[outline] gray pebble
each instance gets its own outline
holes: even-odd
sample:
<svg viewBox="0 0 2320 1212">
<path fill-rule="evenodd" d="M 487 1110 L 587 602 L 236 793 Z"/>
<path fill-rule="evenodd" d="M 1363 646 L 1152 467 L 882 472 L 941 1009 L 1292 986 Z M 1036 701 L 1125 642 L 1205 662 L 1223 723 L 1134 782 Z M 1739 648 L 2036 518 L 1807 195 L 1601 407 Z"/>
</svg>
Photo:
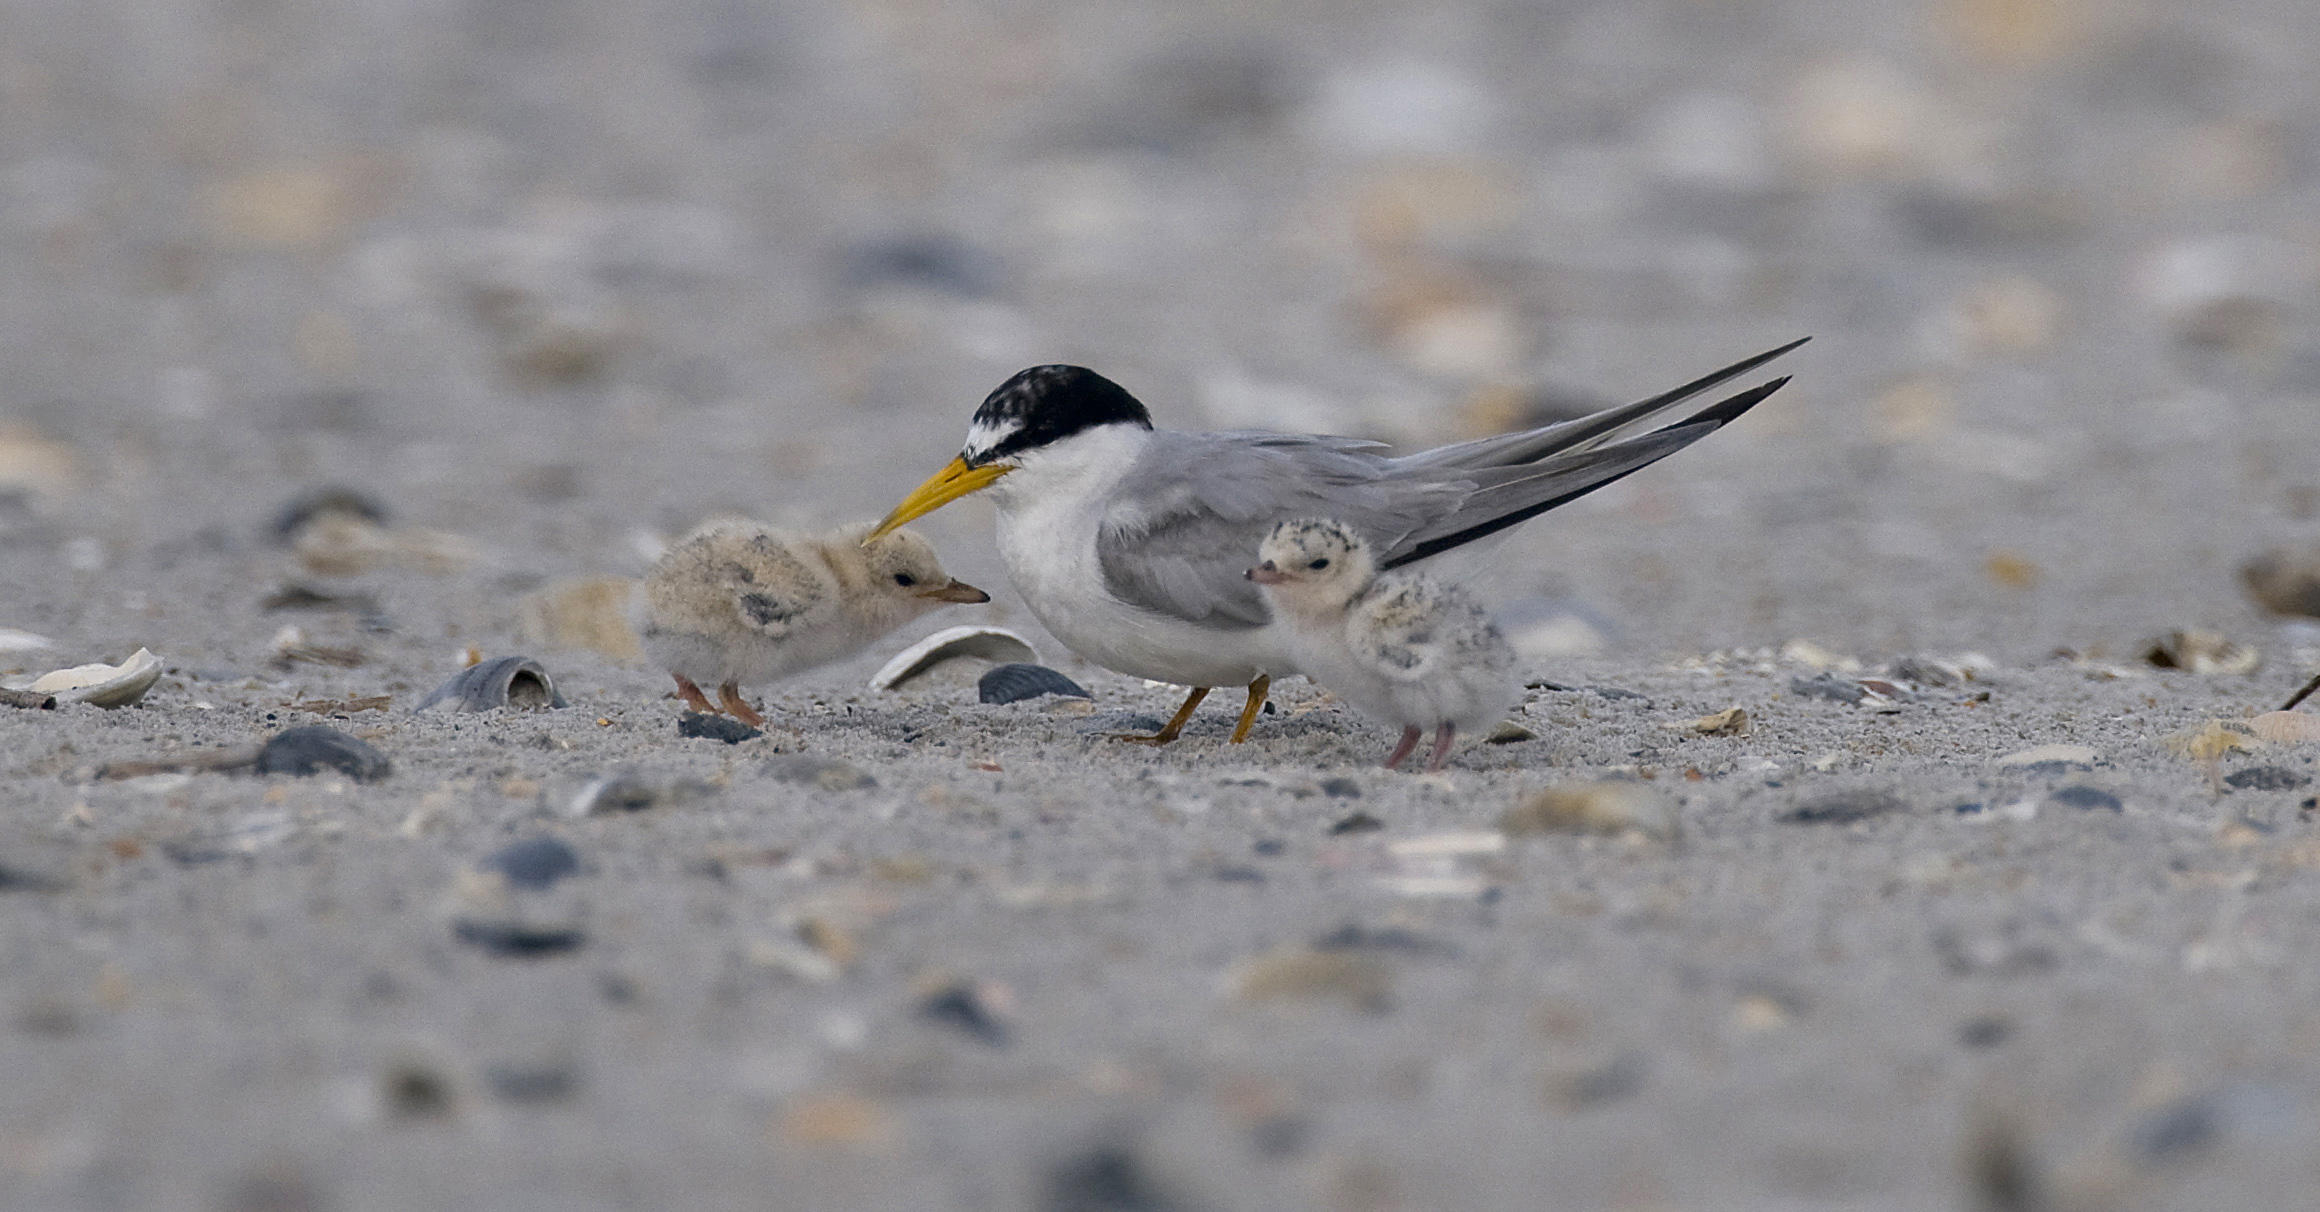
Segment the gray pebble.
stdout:
<svg viewBox="0 0 2320 1212">
<path fill-rule="evenodd" d="M 267 741 L 257 756 L 254 769 L 261 774 L 311 775 L 327 770 L 337 770 L 362 783 L 386 778 L 392 769 L 390 760 L 365 741 L 324 725 L 290 728 Z"/>
<path fill-rule="evenodd" d="M 580 871 L 579 855 L 572 847 L 558 838 L 543 836 L 512 843 L 488 856 L 479 864 L 483 869 L 501 874 L 512 886 L 529 889 L 546 888 Z"/>
</svg>

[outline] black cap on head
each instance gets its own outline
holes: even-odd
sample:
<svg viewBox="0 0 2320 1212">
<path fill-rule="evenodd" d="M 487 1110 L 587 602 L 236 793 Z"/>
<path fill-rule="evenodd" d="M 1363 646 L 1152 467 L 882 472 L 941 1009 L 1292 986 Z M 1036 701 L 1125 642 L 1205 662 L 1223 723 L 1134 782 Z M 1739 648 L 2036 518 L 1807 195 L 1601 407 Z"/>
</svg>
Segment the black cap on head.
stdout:
<svg viewBox="0 0 2320 1212">
<path fill-rule="evenodd" d="M 1104 425 L 1127 424 L 1146 430 L 1153 428 L 1146 408 L 1123 388 L 1094 371 L 1078 366 L 1056 364 L 1031 367 L 1016 373 L 988 396 L 973 416 L 963 456 L 970 465 L 979 466 Z"/>
</svg>

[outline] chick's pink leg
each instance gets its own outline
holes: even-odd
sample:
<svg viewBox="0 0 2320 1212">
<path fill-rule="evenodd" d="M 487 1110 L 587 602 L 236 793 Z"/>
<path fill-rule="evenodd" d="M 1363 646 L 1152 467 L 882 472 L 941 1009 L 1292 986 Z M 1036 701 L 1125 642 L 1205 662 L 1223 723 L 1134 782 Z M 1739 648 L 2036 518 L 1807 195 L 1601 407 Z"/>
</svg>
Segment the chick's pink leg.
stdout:
<svg viewBox="0 0 2320 1212">
<path fill-rule="evenodd" d="M 1454 725 L 1446 722 L 1439 726 L 1427 769 L 1429 773 L 1441 771 L 1453 745 L 1455 733 Z"/>
<path fill-rule="evenodd" d="M 1385 769 L 1392 770 L 1408 757 L 1417 744 L 1422 734 L 1421 729 L 1415 725 L 1406 727 L 1398 743 L 1383 764 Z"/>
</svg>

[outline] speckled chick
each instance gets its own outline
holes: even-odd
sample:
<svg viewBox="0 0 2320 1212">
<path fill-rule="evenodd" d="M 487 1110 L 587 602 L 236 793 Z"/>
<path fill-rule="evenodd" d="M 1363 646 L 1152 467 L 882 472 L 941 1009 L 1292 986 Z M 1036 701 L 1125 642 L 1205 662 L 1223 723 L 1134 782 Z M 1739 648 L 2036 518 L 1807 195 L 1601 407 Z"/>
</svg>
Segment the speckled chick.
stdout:
<svg viewBox="0 0 2320 1212">
<path fill-rule="evenodd" d="M 715 685 L 724 711 L 755 727 L 764 719 L 740 694 L 740 686 L 768 682 L 854 655 L 887 633 L 947 603 L 987 603 L 989 595 L 946 574 L 927 540 L 910 531 L 895 531 L 865 543 L 868 524 L 817 536 L 785 532 L 744 520 L 705 525 L 667 550 L 648 572 L 633 601 L 632 620 L 646 655 L 673 675 L 683 701 L 699 712 L 719 711 L 701 689 Z"/>
<path fill-rule="evenodd" d="M 1360 536 L 1334 520 L 1304 519 L 1280 522 L 1259 545 L 1259 563 L 1246 574 L 1261 587 L 1300 667 L 1306 676 L 1364 714 L 1403 732 L 1384 766 L 1390 770 L 1406 759 L 1428 727 L 1436 733 L 1427 770 L 1440 770 L 1459 735 L 1476 736 L 1503 720 L 1520 696 L 1513 650 L 1481 606 L 1456 588 L 1422 575 L 1378 576 L 1370 548 Z"/>
</svg>

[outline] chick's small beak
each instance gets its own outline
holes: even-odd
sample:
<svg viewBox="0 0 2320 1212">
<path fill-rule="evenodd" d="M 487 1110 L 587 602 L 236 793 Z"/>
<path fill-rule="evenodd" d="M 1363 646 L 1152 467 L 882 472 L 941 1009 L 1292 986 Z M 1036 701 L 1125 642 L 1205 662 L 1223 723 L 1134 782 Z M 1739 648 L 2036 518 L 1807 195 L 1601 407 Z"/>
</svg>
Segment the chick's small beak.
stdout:
<svg viewBox="0 0 2320 1212">
<path fill-rule="evenodd" d="M 954 579 L 945 583 L 922 590 L 915 596 L 945 603 L 978 604 L 990 601 L 988 593 L 966 583 Z"/>
<path fill-rule="evenodd" d="M 1280 571 L 1272 561 L 1268 560 L 1246 571 L 1245 576 L 1248 580 L 1261 584 L 1279 584 L 1289 580 L 1288 576 Z"/>
<path fill-rule="evenodd" d="M 955 457 L 947 465 L 924 482 L 892 510 L 862 541 L 867 543 L 960 497 L 982 489 L 1012 469 L 1006 464 L 987 464 L 981 467 L 970 467 L 962 457 Z"/>
</svg>

